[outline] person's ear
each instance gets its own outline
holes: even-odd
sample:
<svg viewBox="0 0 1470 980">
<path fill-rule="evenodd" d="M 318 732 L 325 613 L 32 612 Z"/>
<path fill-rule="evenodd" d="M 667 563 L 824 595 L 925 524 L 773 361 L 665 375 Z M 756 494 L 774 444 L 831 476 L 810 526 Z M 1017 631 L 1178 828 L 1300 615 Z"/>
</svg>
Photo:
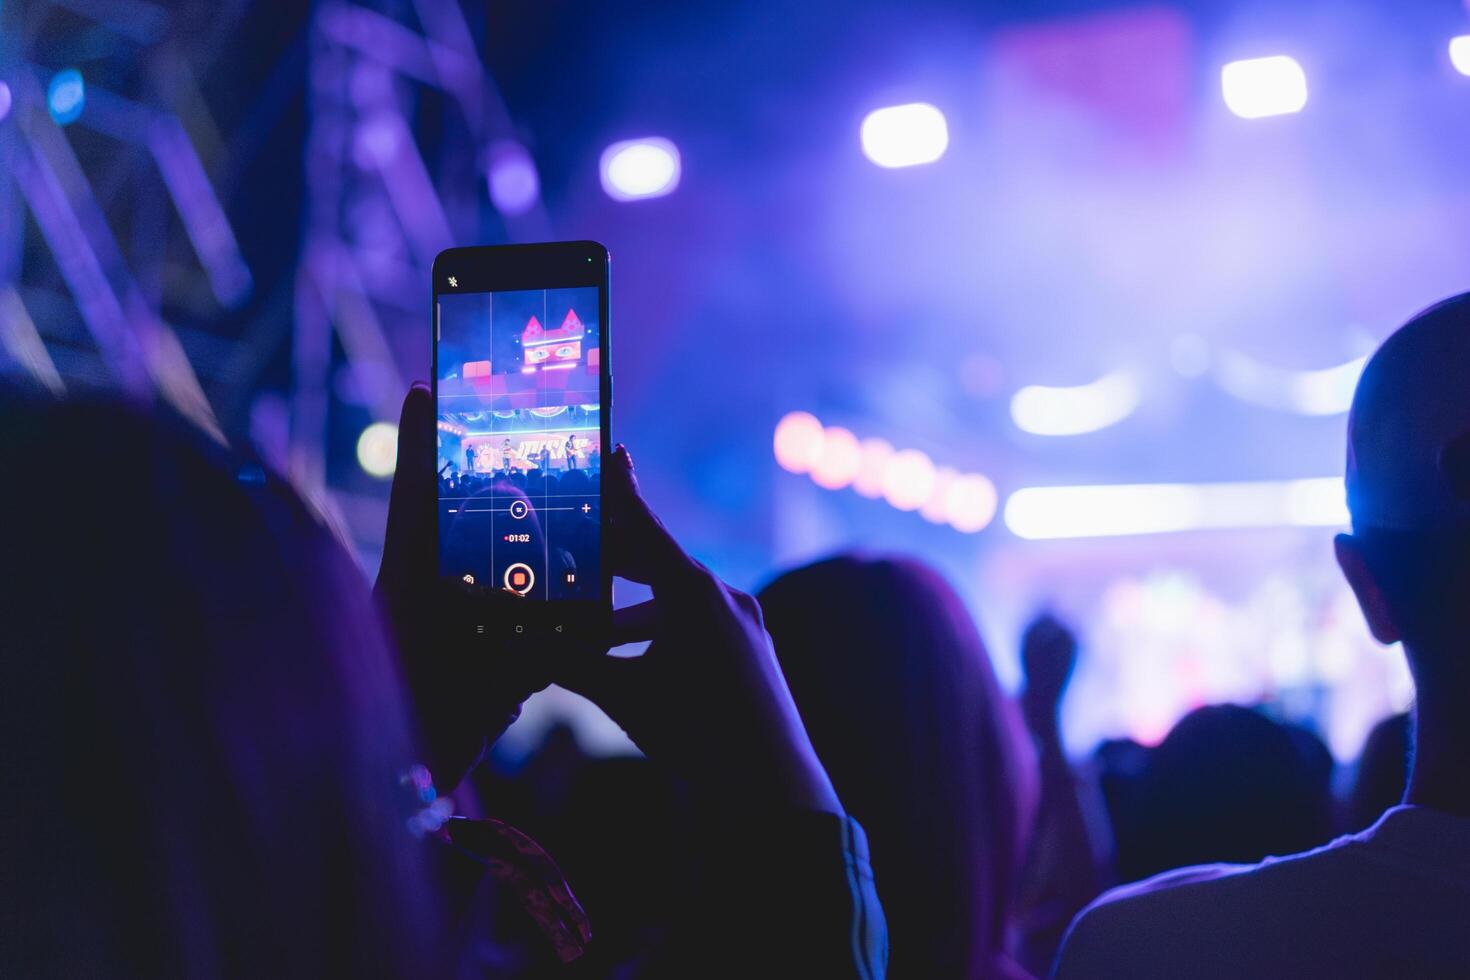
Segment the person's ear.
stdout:
<svg viewBox="0 0 1470 980">
<path fill-rule="evenodd" d="M 1342 533 L 1335 536 L 1334 543 L 1337 562 L 1354 593 L 1372 634 L 1380 643 L 1389 644 L 1397 642 L 1402 638 L 1392 619 L 1386 597 L 1369 567 L 1359 542 L 1350 534 Z"/>
</svg>

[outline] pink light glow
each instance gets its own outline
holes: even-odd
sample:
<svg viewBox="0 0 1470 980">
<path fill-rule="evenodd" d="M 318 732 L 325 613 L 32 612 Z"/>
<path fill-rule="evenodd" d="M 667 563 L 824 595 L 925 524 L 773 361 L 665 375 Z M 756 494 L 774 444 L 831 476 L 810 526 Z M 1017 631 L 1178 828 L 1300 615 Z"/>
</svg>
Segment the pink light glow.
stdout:
<svg viewBox="0 0 1470 980">
<path fill-rule="evenodd" d="M 808 473 L 817 463 L 822 455 L 825 433 L 820 421 L 810 414 L 803 412 L 791 412 L 782 418 L 776 428 L 773 443 L 775 458 L 781 467 L 793 473 Z"/>
<path fill-rule="evenodd" d="M 883 490 L 885 499 L 895 508 L 905 511 L 911 511 L 920 507 L 933 494 L 936 478 L 934 465 L 928 456 L 921 451 L 910 449 L 894 453 L 885 474 Z"/>
<path fill-rule="evenodd" d="M 858 470 L 853 483 L 853 488 L 859 495 L 872 499 L 881 498 L 883 491 L 883 483 L 888 463 L 894 452 L 893 446 L 882 438 L 871 437 L 863 440 L 860 444 L 860 458 Z"/>
<path fill-rule="evenodd" d="M 842 489 L 852 484 L 859 471 L 861 456 L 858 440 L 850 430 L 838 427 L 830 427 L 825 429 L 820 455 L 811 471 L 811 478 L 817 485 L 830 490 Z"/>
</svg>

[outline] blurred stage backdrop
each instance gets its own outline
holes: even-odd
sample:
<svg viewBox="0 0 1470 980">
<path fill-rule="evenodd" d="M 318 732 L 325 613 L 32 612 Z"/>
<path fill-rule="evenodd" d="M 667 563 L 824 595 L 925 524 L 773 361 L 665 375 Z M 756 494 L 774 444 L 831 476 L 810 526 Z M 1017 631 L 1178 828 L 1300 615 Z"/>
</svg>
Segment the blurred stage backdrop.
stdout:
<svg viewBox="0 0 1470 980">
<path fill-rule="evenodd" d="M 1156 740 L 1185 709 L 1210 700 L 1258 701 L 1317 726 L 1339 757 L 1353 756 L 1367 727 L 1410 695 L 1398 652 L 1373 646 L 1331 561 L 1330 536 L 1344 519 L 1341 486 L 1345 409 L 1364 356 L 1403 318 L 1470 282 L 1470 14 L 1459 0 L 1224 0 L 1139 4 L 1084 0 L 731 3 L 371 2 L 155 4 L 149 0 L 26 0 L 0 5 L 0 364 L 57 389 L 97 384 L 158 393 L 231 441 L 248 441 L 338 517 L 373 570 L 380 545 L 398 405 L 408 380 L 428 377 L 428 268 L 436 251 L 457 244 L 594 237 L 614 255 L 615 436 L 634 449 L 651 499 L 690 549 L 740 587 L 755 588 L 776 568 L 849 546 L 916 553 L 943 568 L 971 601 L 1005 680 L 1015 684 L 1017 635 L 1029 613 L 1048 606 L 1078 624 L 1085 650 L 1064 721 L 1074 750 L 1113 734 Z M 591 749 L 616 747 L 610 724 L 570 694 L 541 696 L 509 745 L 534 743 L 549 717 L 568 714 Z M 58 447 L 56 477 L 106 484 L 80 447 Z"/>
</svg>

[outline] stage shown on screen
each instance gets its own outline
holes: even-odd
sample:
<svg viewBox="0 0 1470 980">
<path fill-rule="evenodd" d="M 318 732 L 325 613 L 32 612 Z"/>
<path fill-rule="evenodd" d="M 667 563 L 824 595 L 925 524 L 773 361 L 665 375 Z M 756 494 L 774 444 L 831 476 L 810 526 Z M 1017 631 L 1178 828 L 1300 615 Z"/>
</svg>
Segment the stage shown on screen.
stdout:
<svg viewBox="0 0 1470 980">
<path fill-rule="evenodd" d="M 599 294 L 595 286 L 558 289 L 439 295 L 438 398 L 439 545 L 441 573 L 480 587 L 506 589 L 536 599 L 599 599 L 602 586 L 599 487 L 601 463 Z"/>
</svg>

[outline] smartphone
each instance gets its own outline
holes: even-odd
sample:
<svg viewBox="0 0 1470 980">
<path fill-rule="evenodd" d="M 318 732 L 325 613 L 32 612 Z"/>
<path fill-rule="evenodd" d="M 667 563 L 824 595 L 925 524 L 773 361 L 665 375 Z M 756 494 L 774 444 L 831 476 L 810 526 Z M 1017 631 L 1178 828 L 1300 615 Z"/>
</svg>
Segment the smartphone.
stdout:
<svg viewBox="0 0 1470 980">
<path fill-rule="evenodd" d="M 609 318 L 609 254 L 602 244 L 579 242 L 453 248 L 440 253 L 433 262 L 434 394 L 437 419 L 438 573 L 456 589 L 494 600 L 495 620 L 467 626 L 478 633 L 552 639 L 605 634 L 612 612 L 612 570 L 604 555 L 606 519 L 602 498 L 601 464 L 609 453 L 612 400 Z M 507 603 L 505 592 L 525 601 Z"/>
</svg>

